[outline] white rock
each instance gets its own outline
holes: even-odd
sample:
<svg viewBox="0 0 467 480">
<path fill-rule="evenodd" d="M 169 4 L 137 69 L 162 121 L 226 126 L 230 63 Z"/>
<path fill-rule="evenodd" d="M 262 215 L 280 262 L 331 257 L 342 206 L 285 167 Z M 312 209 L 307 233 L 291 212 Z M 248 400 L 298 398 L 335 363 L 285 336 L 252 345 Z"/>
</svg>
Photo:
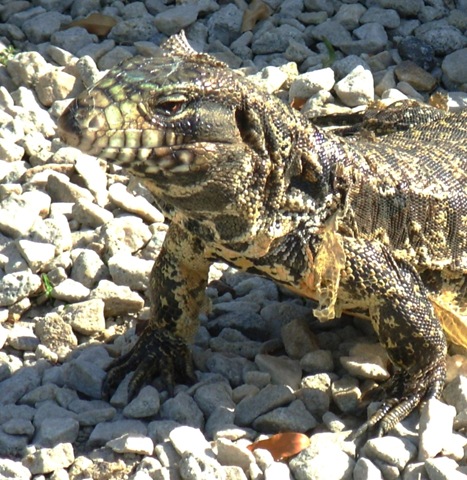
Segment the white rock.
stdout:
<svg viewBox="0 0 467 480">
<path fill-rule="evenodd" d="M 5 275 L 1 280 L 0 285 L 0 306 L 9 306 L 14 304 L 20 300 L 36 292 L 40 288 L 42 283 L 40 277 L 29 270 L 18 272 Z"/>
<path fill-rule="evenodd" d="M 68 305 L 63 308 L 63 319 L 77 332 L 86 335 L 92 335 L 101 332 L 105 329 L 105 323 L 104 310 L 105 304 L 102 299 L 93 299 Z"/>
<path fill-rule="evenodd" d="M 154 450 L 154 444 L 152 440 L 148 437 L 143 435 L 133 434 L 126 434 L 122 436 L 111 440 L 106 443 L 106 446 L 110 448 L 114 451 L 118 453 L 133 453 L 141 455 L 149 455 L 153 454 Z"/>
<path fill-rule="evenodd" d="M 51 201 L 50 197 L 46 194 L 38 191 L 33 191 L 18 195 L 12 195 L 0 201 L 0 232 L 12 237 L 16 238 L 20 236 L 24 236 L 29 232 L 40 215 L 45 215 L 49 212 Z"/>
<path fill-rule="evenodd" d="M 456 412 L 455 408 L 444 403 L 436 399 L 431 399 L 422 406 L 420 420 L 420 438 L 418 460 L 423 461 L 429 458 L 434 458 L 443 448 L 452 434 L 454 419 Z"/>
<path fill-rule="evenodd" d="M 105 167 L 95 158 L 80 152 L 80 154 L 76 160 L 75 167 L 77 171 L 83 179 L 87 187 L 94 195 L 99 206 L 105 206 L 108 200 L 107 183 L 107 177 L 105 171 Z"/>
<path fill-rule="evenodd" d="M 45 265 L 52 261 L 55 256 L 56 250 L 55 245 L 47 243 L 34 242 L 28 240 L 22 239 L 17 242 L 19 250 L 27 262 L 33 273 L 36 273 L 42 270 Z"/>
<path fill-rule="evenodd" d="M 203 434 L 199 429 L 187 426 L 181 426 L 173 429 L 169 434 L 169 438 L 176 451 L 182 456 L 187 454 L 196 455 L 203 455 L 212 451 L 211 445 L 205 438 Z"/>
<path fill-rule="evenodd" d="M 331 68 L 325 68 L 298 75 L 291 85 L 289 92 L 289 102 L 296 98 L 301 98 L 305 99 L 310 97 L 318 92 L 322 90 L 329 91 L 333 88 L 335 79 L 334 72 Z"/>
<path fill-rule="evenodd" d="M 61 468 L 67 468 L 74 462 L 74 452 L 71 443 L 63 443 L 51 448 L 42 448 L 25 456 L 22 461 L 23 465 L 28 468 L 33 475 L 50 473 Z"/>
<path fill-rule="evenodd" d="M 104 314 L 106 317 L 111 316 L 118 316 L 127 313 L 136 312 L 142 309 L 144 305 L 144 301 L 136 292 L 132 292 L 130 288 L 125 286 L 119 286 L 112 282 L 107 280 L 102 280 L 95 289 L 91 291 L 90 299 L 97 298 L 101 298 L 105 304 Z"/>
<path fill-rule="evenodd" d="M 164 222 L 164 217 L 161 212 L 148 201 L 148 200 L 141 196 L 136 196 L 129 192 L 123 183 L 114 183 L 109 188 L 109 194 L 112 202 L 124 210 L 137 215 L 141 217 L 145 220 L 152 223 L 157 222 Z"/>
<path fill-rule="evenodd" d="M 373 77 L 370 71 L 358 65 L 356 68 L 336 84 L 334 88 L 335 92 L 344 104 L 351 107 L 362 105 L 374 100 L 374 92 Z"/>
<path fill-rule="evenodd" d="M 149 284 L 149 279 L 152 268 L 155 262 L 151 260 L 147 260 L 135 257 L 126 252 L 121 252 L 108 259 L 108 268 L 113 281 L 119 285 L 124 285 L 129 287 L 133 290 L 142 291 L 147 291 Z"/>
<path fill-rule="evenodd" d="M 82 301 L 88 298 L 90 293 L 89 289 L 83 285 L 71 279 L 66 279 L 58 285 L 54 287 L 51 293 L 52 297 L 57 299 L 72 303 Z"/>
<path fill-rule="evenodd" d="M 30 480 L 31 474 L 29 470 L 18 461 L 14 461 L 6 458 L 4 459 L 0 459 L 0 478 L 6 480 L 10 479 L 15 480 Z"/>
</svg>

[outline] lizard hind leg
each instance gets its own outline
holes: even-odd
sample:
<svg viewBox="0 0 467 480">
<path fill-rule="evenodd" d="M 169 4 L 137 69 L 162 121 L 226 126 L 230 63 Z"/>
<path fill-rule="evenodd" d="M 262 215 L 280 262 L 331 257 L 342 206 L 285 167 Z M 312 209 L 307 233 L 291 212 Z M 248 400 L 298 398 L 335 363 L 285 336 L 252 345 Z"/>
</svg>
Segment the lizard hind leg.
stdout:
<svg viewBox="0 0 467 480">
<path fill-rule="evenodd" d="M 353 250 L 348 256 L 348 269 L 358 281 L 349 284 L 349 288 L 354 288 L 357 293 L 369 300 L 371 320 L 380 342 L 387 352 L 392 364 L 396 367 L 396 374 L 378 389 L 384 393 L 385 401 L 379 409 L 358 432 L 376 431 L 376 435 L 383 435 L 423 402 L 431 398 L 440 396 L 445 383 L 447 345 L 445 336 L 428 296 L 428 292 L 416 270 L 405 262 L 397 260 L 383 246 L 347 241 L 347 251 Z M 368 264 L 375 265 L 372 269 L 365 268 Z M 342 286 L 346 287 L 345 278 Z"/>
</svg>

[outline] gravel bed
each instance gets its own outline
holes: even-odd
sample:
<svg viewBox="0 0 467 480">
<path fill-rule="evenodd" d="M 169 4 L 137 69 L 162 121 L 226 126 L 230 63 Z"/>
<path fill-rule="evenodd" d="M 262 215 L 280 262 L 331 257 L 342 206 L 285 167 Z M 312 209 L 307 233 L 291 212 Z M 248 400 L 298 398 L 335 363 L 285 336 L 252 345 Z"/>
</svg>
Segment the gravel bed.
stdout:
<svg viewBox="0 0 467 480">
<path fill-rule="evenodd" d="M 447 94 L 449 109 L 467 108 L 467 0 L 297 0 L 253 2 L 147 0 L 143 2 L 80 0 L 0 0 L 0 205 L 0 479 L 223 479 L 227 480 L 324 479 L 458 479 L 466 478 L 467 379 L 464 352 L 452 350 L 449 360 L 449 380 L 442 401 L 433 401 L 410 416 L 385 437 L 367 440 L 355 455 L 355 443 L 346 439 L 349 431 L 361 425 L 367 415 L 359 403 L 364 392 L 375 383 L 388 379 L 387 360 L 367 322 L 346 317 L 320 326 L 312 318 L 313 304 L 282 290 L 272 282 L 214 264 L 207 293 L 212 302 L 212 313 L 203 316 L 193 349 L 199 382 L 192 386 L 177 386 L 172 398 L 156 380 L 128 402 L 125 380 L 108 402 L 99 394 L 106 369 L 113 357 L 129 349 L 148 317 L 148 275 L 168 229 L 148 190 L 119 169 L 62 144 L 56 136 L 56 119 L 73 97 L 100 77 L 105 70 L 138 53 L 149 55 L 164 38 L 183 29 L 193 46 L 217 56 L 311 116 L 359 109 L 374 99 L 412 98 L 425 101 L 434 90 Z M 266 450 L 248 451 L 247 446 L 253 441 L 284 430 L 311 434 L 311 446 L 287 462 L 276 462 Z M 99 11 L 118 20 L 110 33 L 99 36 L 80 27 L 65 28 L 70 22 Z"/>
</svg>

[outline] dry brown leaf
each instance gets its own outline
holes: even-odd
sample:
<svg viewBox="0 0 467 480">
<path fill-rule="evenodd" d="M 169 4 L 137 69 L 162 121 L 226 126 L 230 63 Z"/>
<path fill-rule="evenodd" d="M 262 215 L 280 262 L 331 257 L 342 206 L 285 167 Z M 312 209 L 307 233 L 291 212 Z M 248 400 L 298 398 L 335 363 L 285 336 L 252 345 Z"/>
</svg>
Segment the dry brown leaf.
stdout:
<svg viewBox="0 0 467 480">
<path fill-rule="evenodd" d="M 308 436 L 304 434 L 295 432 L 286 432 L 274 435 L 267 439 L 255 442 L 249 445 L 248 448 L 251 452 L 258 448 L 265 449 L 269 451 L 276 462 L 290 457 L 299 453 L 310 445 L 310 440 Z"/>
<path fill-rule="evenodd" d="M 306 102 L 307 100 L 307 98 L 298 97 L 294 97 L 289 105 L 293 108 L 297 110 L 300 110 Z"/>
<path fill-rule="evenodd" d="M 65 28 L 66 29 L 74 27 L 81 27 L 86 29 L 89 33 L 98 35 L 99 36 L 106 36 L 117 22 L 114 18 L 107 15 L 96 13 L 91 13 L 88 17 L 74 21 L 67 25 Z"/>
<path fill-rule="evenodd" d="M 271 8 L 261 0 L 253 0 L 252 2 L 244 13 L 243 18 L 241 32 L 243 33 L 252 30 L 258 21 L 268 18 L 271 14 Z"/>
</svg>

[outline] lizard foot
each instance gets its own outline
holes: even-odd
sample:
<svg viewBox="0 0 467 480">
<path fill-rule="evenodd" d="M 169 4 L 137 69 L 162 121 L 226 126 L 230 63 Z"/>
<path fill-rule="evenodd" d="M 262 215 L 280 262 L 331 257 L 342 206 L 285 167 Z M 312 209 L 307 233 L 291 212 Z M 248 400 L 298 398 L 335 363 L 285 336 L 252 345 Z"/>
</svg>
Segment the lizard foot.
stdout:
<svg viewBox="0 0 467 480">
<path fill-rule="evenodd" d="M 380 438 L 406 417 L 421 403 L 432 398 L 439 398 L 443 389 L 445 382 L 446 369 L 444 357 L 428 370 L 411 375 L 403 371 L 398 372 L 378 389 L 378 393 L 385 392 L 386 399 L 375 413 L 354 433 L 353 438 L 357 438 L 369 432 Z"/>
<path fill-rule="evenodd" d="M 129 372 L 134 371 L 128 387 L 128 393 L 130 401 L 136 396 L 143 385 L 158 375 L 162 377 L 167 388 L 171 394 L 176 382 L 185 383 L 193 383 L 195 377 L 192 358 L 187 344 L 180 338 L 169 332 L 158 330 L 154 330 L 148 327 L 143 332 L 140 338 L 130 351 L 113 361 L 107 369 L 107 375 L 102 386 L 102 394 L 104 398 L 109 398 L 118 385 Z"/>
</svg>

